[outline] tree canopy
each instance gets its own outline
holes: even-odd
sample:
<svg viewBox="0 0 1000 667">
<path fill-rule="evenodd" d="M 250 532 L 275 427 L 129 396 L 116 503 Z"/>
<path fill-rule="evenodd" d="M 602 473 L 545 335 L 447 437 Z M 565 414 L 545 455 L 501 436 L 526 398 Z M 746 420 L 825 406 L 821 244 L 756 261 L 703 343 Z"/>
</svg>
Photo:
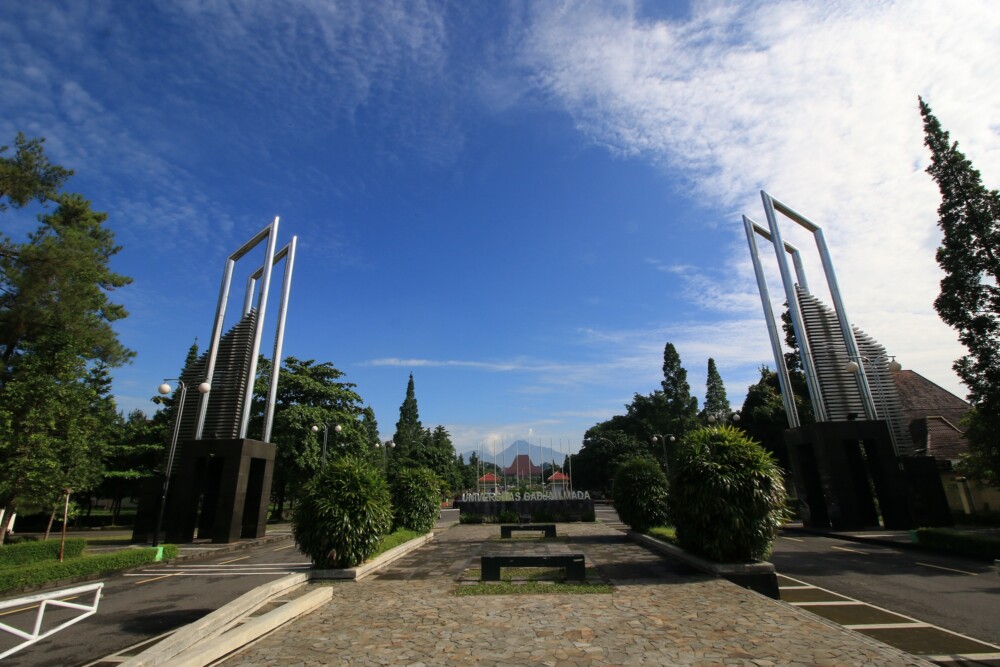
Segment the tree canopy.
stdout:
<svg viewBox="0 0 1000 667">
<path fill-rule="evenodd" d="M 936 260 L 945 273 L 934 305 L 942 320 L 956 330 L 967 351 L 952 367 L 968 389 L 973 408 L 965 423 L 972 454 L 965 463 L 968 474 L 1000 484 L 1000 440 L 995 436 L 1000 430 L 1000 193 L 985 187 L 980 174 L 949 136 L 924 100 L 918 99 L 924 125 L 925 143 L 931 153 L 931 164 L 926 170 L 936 182 L 941 193 L 941 203 L 938 210 L 942 241 L 936 252 Z"/>
<path fill-rule="evenodd" d="M 11 516 L 19 504 L 44 505 L 65 489 L 88 490 L 100 481 L 101 451 L 108 437 L 108 420 L 115 412 L 102 373 L 129 360 L 134 354 L 121 343 L 112 325 L 128 315 L 123 307 L 110 300 L 110 293 L 132 281 L 110 269 L 109 262 L 120 250 L 105 223 L 108 215 L 91 210 L 90 203 L 80 195 L 58 191 L 71 172 L 48 162 L 39 139 L 29 140 L 19 133 L 14 157 L 6 157 L 7 147 L 0 149 L 0 211 L 21 207 L 33 200 L 56 208 L 38 215 L 39 226 L 22 241 L 0 236 L 0 474 L 0 501 L 7 511 L 0 532 L 1 543 Z"/>
</svg>

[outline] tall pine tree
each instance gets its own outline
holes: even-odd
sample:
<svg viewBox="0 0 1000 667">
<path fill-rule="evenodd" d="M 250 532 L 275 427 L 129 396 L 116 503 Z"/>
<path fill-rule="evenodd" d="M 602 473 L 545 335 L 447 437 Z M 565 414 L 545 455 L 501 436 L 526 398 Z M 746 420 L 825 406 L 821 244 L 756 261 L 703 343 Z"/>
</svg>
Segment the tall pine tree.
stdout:
<svg viewBox="0 0 1000 667">
<path fill-rule="evenodd" d="M 127 314 L 123 307 L 110 301 L 109 293 L 132 282 L 129 278 L 110 271 L 110 259 L 120 250 L 111 231 L 104 226 L 107 215 L 91 210 L 89 202 L 79 195 L 56 192 L 70 172 L 48 164 L 39 141 L 17 136 L 15 156 L 5 157 L 6 147 L 0 148 L 0 211 L 25 205 L 32 200 L 56 203 L 56 209 L 39 216 L 40 226 L 22 242 L 0 236 L 0 503 L 5 509 L 4 525 L 0 525 L 0 545 L 6 532 L 7 524 L 18 505 L 45 504 L 65 484 L 76 484 L 75 492 L 85 490 L 99 481 L 100 451 L 108 430 L 100 422 L 97 409 L 101 404 L 100 383 L 90 382 L 90 372 L 99 363 L 111 368 L 129 360 L 133 353 L 121 344 L 112 325 Z M 78 465 L 98 473 L 74 475 L 65 471 Z"/>
<path fill-rule="evenodd" d="M 661 384 L 668 410 L 676 432 L 682 433 L 689 429 L 697 414 L 697 398 L 691 395 L 690 386 L 687 380 L 687 373 L 681 364 L 681 359 L 672 343 L 667 342 L 664 351 L 663 372 L 664 378 Z"/>
<path fill-rule="evenodd" d="M 704 405 L 704 413 L 707 415 L 713 415 L 720 419 L 728 416 L 731 410 L 722 378 L 717 369 L 715 362 L 713 358 L 709 358 L 707 368 L 706 391 Z"/>
<path fill-rule="evenodd" d="M 953 368 L 969 390 L 968 398 L 974 406 L 965 423 L 972 453 L 967 462 L 967 472 L 1000 485 L 1000 440 L 996 435 L 1000 430 L 1000 194 L 983 186 L 980 174 L 943 129 L 927 103 L 920 99 L 919 104 L 925 130 L 925 144 L 931 151 L 932 162 L 927 171 L 937 183 L 943 200 L 937 211 L 943 237 L 935 257 L 945 274 L 940 283 L 940 294 L 933 303 L 943 321 L 958 331 L 960 341 L 969 352 L 956 361 Z"/>
<path fill-rule="evenodd" d="M 395 444 L 395 453 L 398 459 L 407 459 L 412 457 L 415 451 L 420 449 L 424 435 L 424 431 L 420 421 L 414 383 L 413 373 L 410 373 L 404 400 L 400 407 L 400 414 L 393 440 Z"/>
</svg>

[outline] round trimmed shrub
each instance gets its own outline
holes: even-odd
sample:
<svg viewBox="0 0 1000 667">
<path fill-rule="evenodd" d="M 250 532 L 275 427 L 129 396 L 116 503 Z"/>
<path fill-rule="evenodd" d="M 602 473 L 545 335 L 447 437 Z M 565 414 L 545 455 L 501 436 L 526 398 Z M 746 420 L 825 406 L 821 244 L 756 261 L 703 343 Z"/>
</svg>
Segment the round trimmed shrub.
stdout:
<svg viewBox="0 0 1000 667">
<path fill-rule="evenodd" d="M 621 464 L 616 473 L 613 486 L 614 507 L 620 519 L 634 530 L 640 532 L 645 532 L 652 527 L 666 525 L 668 518 L 668 481 L 658 463 L 648 458 L 634 458 Z"/>
<path fill-rule="evenodd" d="M 393 522 L 394 529 L 404 528 L 421 533 L 427 533 L 432 529 L 440 514 L 441 502 L 441 480 L 433 471 L 425 467 L 405 468 L 398 471 L 391 483 L 392 504 L 394 513 Z"/>
<path fill-rule="evenodd" d="M 766 559 L 770 554 L 778 529 L 786 519 L 785 499 L 786 495 L 781 470 L 767 451 L 758 443 L 750 439 L 741 430 L 726 425 L 700 429 L 688 434 L 678 449 L 671 468 L 670 507 L 679 547 L 717 562 L 751 562 Z"/>
<path fill-rule="evenodd" d="M 390 531 L 392 524 L 392 511 L 388 487 L 379 469 L 360 459 L 347 456 L 330 462 L 304 486 L 292 520 L 293 535 L 301 550 L 310 557 L 316 568 L 344 568 L 358 566 L 377 549 L 382 536 Z"/>
</svg>

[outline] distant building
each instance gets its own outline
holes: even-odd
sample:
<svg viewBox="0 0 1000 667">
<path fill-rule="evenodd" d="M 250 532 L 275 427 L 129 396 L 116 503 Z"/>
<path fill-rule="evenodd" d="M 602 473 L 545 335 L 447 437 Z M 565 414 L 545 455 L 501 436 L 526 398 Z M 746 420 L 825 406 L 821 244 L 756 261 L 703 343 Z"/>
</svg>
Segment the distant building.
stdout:
<svg viewBox="0 0 1000 667">
<path fill-rule="evenodd" d="M 545 485 L 546 491 L 550 492 L 554 497 L 559 498 L 566 494 L 569 490 L 570 478 L 562 472 L 557 471 L 548 478 Z"/>
<path fill-rule="evenodd" d="M 478 482 L 480 491 L 483 492 L 497 492 L 497 486 L 500 480 L 494 473 L 488 473 L 479 478 Z"/>
<path fill-rule="evenodd" d="M 892 374 L 908 430 L 913 442 L 916 454 L 932 456 L 936 461 L 950 509 L 965 514 L 1000 510 L 1000 490 L 980 484 L 957 473 L 956 466 L 961 457 L 969 452 L 969 445 L 961 426 L 961 420 L 971 408 L 970 404 L 915 372 L 910 370 L 899 370 Z"/>
<path fill-rule="evenodd" d="M 543 473 L 542 467 L 534 465 L 527 454 L 518 454 L 511 465 L 504 469 L 505 476 L 532 477 L 537 475 L 540 478 Z"/>
</svg>

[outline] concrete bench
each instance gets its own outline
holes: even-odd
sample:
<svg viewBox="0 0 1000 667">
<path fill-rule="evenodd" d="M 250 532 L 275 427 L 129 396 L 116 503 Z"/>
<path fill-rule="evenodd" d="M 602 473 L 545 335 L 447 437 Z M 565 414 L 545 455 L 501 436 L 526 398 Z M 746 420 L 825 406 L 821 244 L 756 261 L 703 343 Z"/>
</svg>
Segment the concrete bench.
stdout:
<svg viewBox="0 0 1000 667">
<path fill-rule="evenodd" d="M 581 553 L 568 553 L 566 554 L 523 554 L 517 555 L 505 554 L 481 555 L 481 577 L 483 581 L 500 581 L 501 567 L 557 567 L 565 569 L 567 579 L 585 581 L 585 556 Z"/>
<path fill-rule="evenodd" d="M 543 531 L 545 537 L 556 538 L 556 524 L 507 524 L 501 526 L 501 539 L 511 538 L 512 531 Z"/>
</svg>

